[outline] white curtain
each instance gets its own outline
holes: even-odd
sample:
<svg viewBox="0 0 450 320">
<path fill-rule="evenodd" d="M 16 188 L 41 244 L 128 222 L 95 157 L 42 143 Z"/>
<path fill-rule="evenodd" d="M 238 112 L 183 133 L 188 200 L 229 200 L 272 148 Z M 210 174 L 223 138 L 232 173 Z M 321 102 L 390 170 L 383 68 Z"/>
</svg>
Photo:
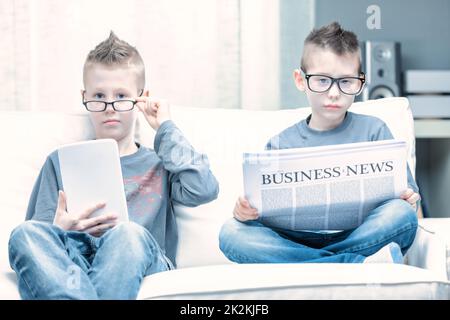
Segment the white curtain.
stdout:
<svg viewBox="0 0 450 320">
<path fill-rule="evenodd" d="M 143 57 L 146 67 L 147 87 L 153 95 L 166 98 L 173 104 L 203 107 L 274 109 L 280 107 L 280 69 L 279 0 L 115 0 L 0 0 L 0 110 L 49 110 L 72 111 L 81 109 L 82 67 L 86 55 L 113 30 L 119 37 L 137 47 Z"/>
</svg>

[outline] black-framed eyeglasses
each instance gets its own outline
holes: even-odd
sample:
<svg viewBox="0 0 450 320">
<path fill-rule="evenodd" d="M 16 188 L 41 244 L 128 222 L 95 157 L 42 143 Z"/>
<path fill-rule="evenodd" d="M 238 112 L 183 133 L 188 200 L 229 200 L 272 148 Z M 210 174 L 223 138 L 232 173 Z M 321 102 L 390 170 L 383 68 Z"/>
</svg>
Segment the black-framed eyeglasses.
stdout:
<svg viewBox="0 0 450 320">
<path fill-rule="evenodd" d="M 110 102 L 95 100 L 84 101 L 84 91 L 83 93 L 83 104 L 88 111 L 91 112 L 102 112 L 106 110 L 108 105 L 111 105 L 113 109 L 117 112 L 122 112 L 131 111 L 137 103 L 137 101 L 133 100 L 118 100 Z M 139 95 L 139 98 L 143 93 L 143 89 Z"/>
<path fill-rule="evenodd" d="M 326 75 L 316 74 L 304 74 L 307 81 L 308 88 L 312 91 L 318 93 L 323 93 L 329 90 L 333 85 L 336 82 L 339 89 L 342 93 L 349 95 L 358 95 L 361 91 L 365 82 L 365 75 L 362 71 L 359 77 L 348 77 L 334 78 Z"/>
</svg>

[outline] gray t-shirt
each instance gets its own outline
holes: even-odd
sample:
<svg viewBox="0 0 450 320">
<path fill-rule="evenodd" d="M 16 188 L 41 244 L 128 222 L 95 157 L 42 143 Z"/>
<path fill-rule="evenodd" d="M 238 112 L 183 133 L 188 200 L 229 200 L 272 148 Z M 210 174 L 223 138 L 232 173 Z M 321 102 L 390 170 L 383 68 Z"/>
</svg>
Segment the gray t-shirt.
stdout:
<svg viewBox="0 0 450 320">
<path fill-rule="evenodd" d="M 172 204 L 177 203 L 191 207 L 200 205 L 216 199 L 219 191 L 218 182 L 209 168 L 209 162 L 206 155 L 196 152 L 173 122 L 169 120 L 164 122 L 157 131 L 154 142 L 154 150 L 138 145 L 138 151 L 133 154 L 121 157 L 120 159 L 130 220 L 143 226 L 150 232 L 166 255 L 174 265 L 177 245 L 177 228 Z M 26 215 L 26 220 L 32 219 L 52 223 L 57 205 L 58 190 L 64 190 L 61 177 L 58 154 L 56 150 L 47 157 L 36 182 L 30 198 Z"/>
<path fill-rule="evenodd" d="M 343 122 L 337 127 L 333 129 L 324 131 L 320 131 L 312 129 L 308 125 L 311 115 L 305 119 L 286 129 L 270 139 L 266 146 L 266 150 L 309 147 L 349 143 L 353 143 L 370 141 L 387 140 L 393 139 L 393 136 L 386 124 L 381 119 L 371 116 L 347 112 Z M 414 179 L 408 165 L 407 170 L 408 186 L 418 193 L 419 189 Z"/>
</svg>

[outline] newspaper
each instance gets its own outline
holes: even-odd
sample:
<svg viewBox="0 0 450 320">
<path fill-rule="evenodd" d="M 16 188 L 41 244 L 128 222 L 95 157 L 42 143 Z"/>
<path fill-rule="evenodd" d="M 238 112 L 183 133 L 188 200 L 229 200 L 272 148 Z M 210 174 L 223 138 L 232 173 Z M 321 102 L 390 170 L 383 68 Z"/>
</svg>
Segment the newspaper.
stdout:
<svg viewBox="0 0 450 320">
<path fill-rule="evenodd" d="M 263 151 L 258 153 L 243 153 L 244 192 L 251 205 L 257 209 L 260 215 L 259 220 L 267 226 L 291 230 L 346 230 L 358 227 L 371 211 L 383 201 L 399 197 L 407 188 L 407 179 L 406 142 L 397 140 L 376 141 L 316 147 Z"/>
</svg>

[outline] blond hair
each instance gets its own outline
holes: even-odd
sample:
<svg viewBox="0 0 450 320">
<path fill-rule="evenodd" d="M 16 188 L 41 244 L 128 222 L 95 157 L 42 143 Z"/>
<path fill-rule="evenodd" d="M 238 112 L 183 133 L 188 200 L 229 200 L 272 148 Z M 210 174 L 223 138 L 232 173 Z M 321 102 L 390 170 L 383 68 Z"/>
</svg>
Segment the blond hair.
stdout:
<svg viewBox="0 0 450 320">
<path fill-rule="evenodd" d="M 135 47 L 120 39 L 111 31 L 108 38 L 100 43 L 91 51 L 89 53 L 86 59 L 83 70 L 83 79 L 85 84 L 86 71 L 94 64 L 101 64 L 107 66 L 123 66 L 135 68 L 136 72 L 138 89 L 144 89 L 145 85 L 145 68 L 143 60 Z"/>
</svg>

